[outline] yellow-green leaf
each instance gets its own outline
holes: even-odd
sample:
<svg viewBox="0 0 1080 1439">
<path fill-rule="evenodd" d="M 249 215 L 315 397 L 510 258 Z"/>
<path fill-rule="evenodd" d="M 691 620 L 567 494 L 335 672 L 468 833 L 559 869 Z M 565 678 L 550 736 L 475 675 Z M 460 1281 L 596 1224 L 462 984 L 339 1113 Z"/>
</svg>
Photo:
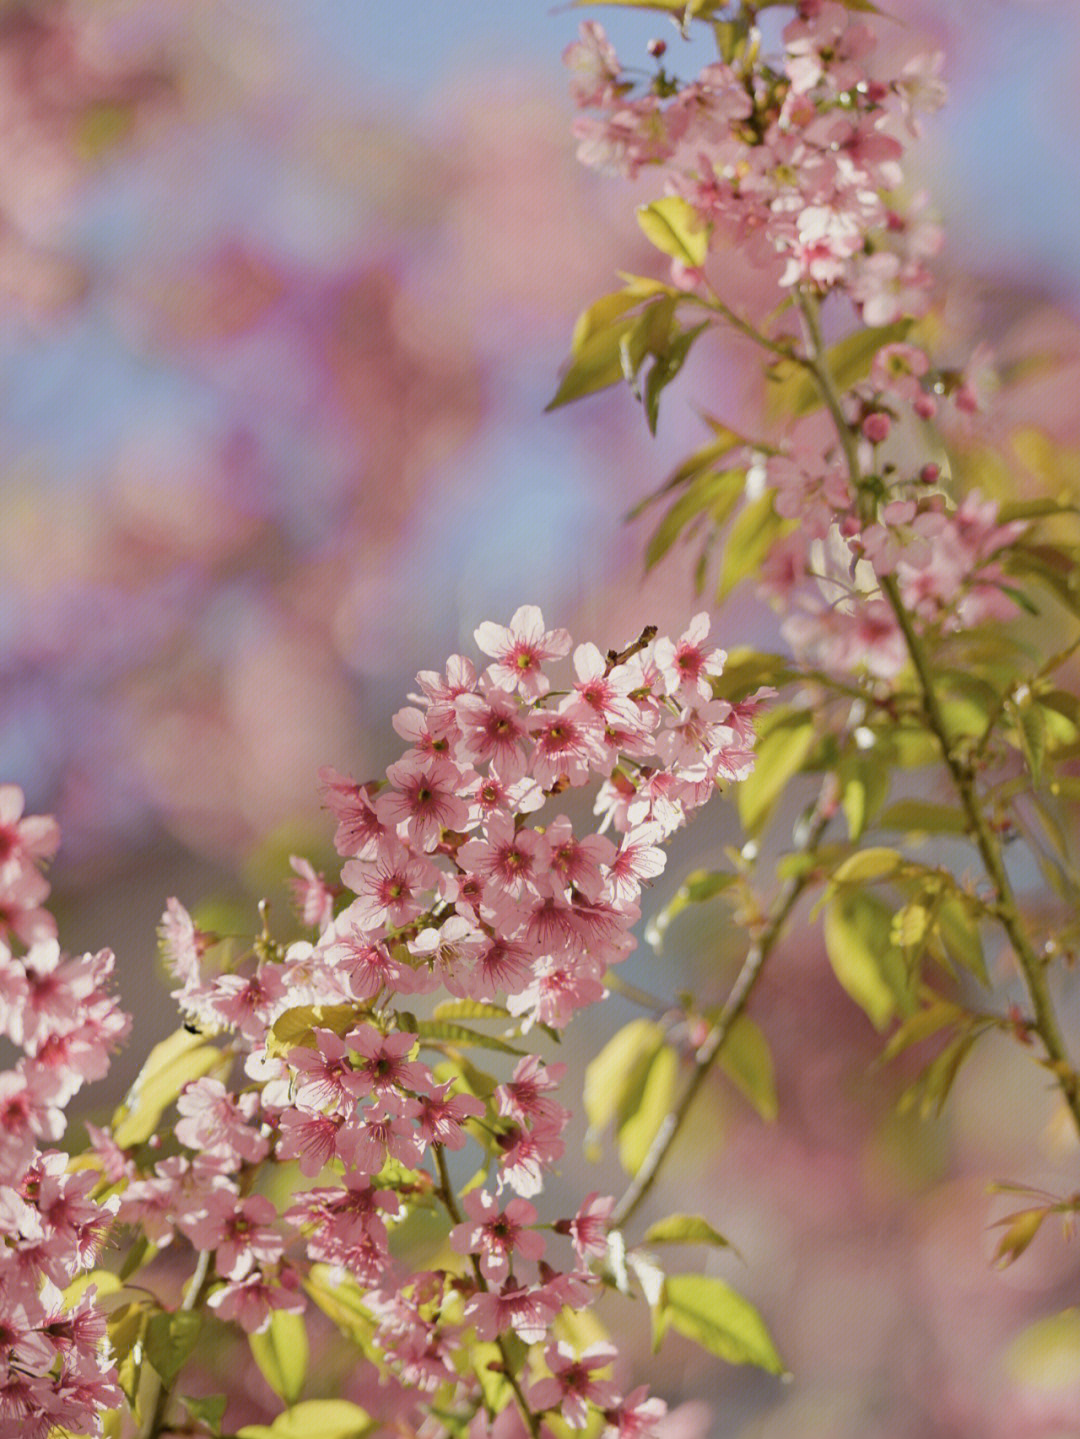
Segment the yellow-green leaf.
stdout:
<svg viewBox="0 0 1080 1439">
<path fill-rule="evenodd" d="M 702 1216 L 677 1213 L 655 1222 L 646 1232 L 642 1243 L 649 1244 L 695 1244 L 702 1243 L 718 1247 L 729 1247 L 729 1242 Z"/>
<path fill-rule="evenodd" d="M 770 1121 L 776 1119 L 778 1107 L 773 1064 L 768 1043 L 759 1026 L 744 1013 L 736 1019 L 727 1036 L 718 1056 L 721 1067 L 763 1118 Z"/>
<path fill-rule="evenodd" d="M 159 1312 L 150 1317 L 145 1336 L 146 1356 L 164 1382 L 170 1385 L 186 1362 L 195 1346 L 202 1326 L 202 1315 L 196 1311 L 179 1310 L 174 1312 Z"/>
<path fill-rule="evenodd" d="M 663 1028 L 653 1020 L 638 1018 L 631 1021 L 614 1035 L 586 1068 L 583 1095 L 583 1103 L 591 1135 L 599 1134 L 621 1112 L 634 1086 L 642 1082 L 645 1071 L 663 1042 Z"/>
<path fill-rule="evenodd" d="M 440 1047 L 444 1044 L 461 1045 L 467 1047 L 479 1047 L 517 1055 L 522 1055 L 524 1051 L 495 1036 L 473 1030 L 461 1024 L 443 1020 L 421 1020 L 414 1026 L 423 1047 Z"/>
<path fill-rule="evenodd" d="M 859 329 L 830 347 L 826 352 L 825 359 L 838 390 L 845 391 L 868 374 L 875 355 L 885 345 L 902 341 L 908 336 L 913 324 L 909 318 L 887 326 Z M 769 377 L 773 381 L 769 394 L 770 409 L 774 416 L 805 416 L 824 404 L 815 380 L 803 364 L 789 360 L 783 360 L 771 367 Z"/>
<path fill-rule="evenodd" d="M 785 1373 L 785 1366 L 757 1309 L 747 1300 L 718 1278 L 693 1274 L 668 1276 L 666 1312 L 670 1326 L 712 1353 L 733 1364 L 751 1363 L 776 1375 Z"/>
<path fill-rule="evenodd" d="M 878 822 L 881 828 L 908 833 L 943 834 L 959 835 L 965 832 L 965 821 L 962 812 L 951 806 L 905 798 L 889 806 L 882 814 Z"/>
<path fill-rule="evenodd" d="M 645 553 L 646 570 L 656 564 L 670 549 L 697 516 L 708 515 L 713 525 L 722 525 L 738 502 L 744 490 L 745 471 L 740 469 L 708 472 L 699 475 L 669 507 L 650 538 Z"/>
<path fill-rule="evenodd" d="M 232 1060 L 215 1046 L 206 1043 L 203 1037 L 181 1030 L 152 1049 L 124 1102 L 113 1117 L 114 1138 L 119 1146 L 126 1147 L 142 1143 L 153 1134 L 164 1111 L 176 1098 L 186 1083 L 217 1070 L 227 1072 Z"/>
<path fill-rule="evenodd" d="M 775 510 L 773 492 L 767 491 L 762 495 L 749 502 L 739 514 L 726 538 L 718 583 L 717 600 L 722 601 L 742 579 L 756 573 L 777 539 L 791 531 L 793 522 L 778 515 Z"/>
<path fill-rule="evenodd" d="M 910 1011 L 911 999 L 908 978 L 903 957 L 890 939 L 893 912 L 878 897 L 859 891 L 838 894 L 827 907 L 824 925 L 826 950 L 835 975 L 848 994 L 866 1013 L 877 1029 L 882 1029 L 896 1013 Z"/>
<path fill-rule="evenodd" d="M 777 712 L 760 726 L 755 767 L 751 774 L 738 785 L 737 802 L 743 828 L 751 837 L 759 833 L 780 796 L 792 778 L 801 770 L 817 739 L 817 733 L 812 716 L 808 712 L 788 712 L 781 715 Z"/>
<path fill-rule="evenodd" d="M 288 1404 L 294 1404 L 298 1401 L 306 1376 L 309 1350 L 305 1321 L 301 1314 L 280 1309 L 274 1311 L 268 1328 L 260 1333 L 252 1333 L 249 1337 L 250 1348 L 260 1370 L 274 1392 Z"/>
<path fill-rule="evenodd" d="M 192 1418 L 207 1425 L 213 1435 L 218 1436 L 221 1432 L 221 1424 L 228 1401 L 228 1396 L 222 1393 L 208 1396 L 181 1396 L 182 1401 Z"/>
<path fill-rule="evenodd" d="M 374 1427 L 374 1423 L 360 1406 L 342 1399 L 322 1399 L 302 1402 L 283 1412 L 269 1425 L 247 1425 L 238 1430 L 238 1439 L 361 1439 Z"/>
<path fill-rule="evenodd" d="M 680 196 L 668 196 L 638 208 L 637 217 L 640 227 L 650 242 L 665 254 L 692 268 L 700 268 L 708 253 L 709 230 L 691 205 Z"/>
<path fill-rule="evenodd" d="M 838 866 L 832 876 L 832 882 L 837 885 L 870 883 L 896 874 L 903 862 L 903 857 L 895 850 L 884 847 L 869 847 L 851 856 Z"/>
<path fill-rule="evenodd" d="M 632 1176 L 638 1172 L 664 1120 L 672 1108 L 676 1092 L 679 1064 L 678 1054 L 670 1045 L 662 1044 L 653 1057 L 643 1078 L 640 1090 L 627 1101 L 628 1112 L 618 1126 L 619 1159 L 624 1169 Z"/>
</svg>

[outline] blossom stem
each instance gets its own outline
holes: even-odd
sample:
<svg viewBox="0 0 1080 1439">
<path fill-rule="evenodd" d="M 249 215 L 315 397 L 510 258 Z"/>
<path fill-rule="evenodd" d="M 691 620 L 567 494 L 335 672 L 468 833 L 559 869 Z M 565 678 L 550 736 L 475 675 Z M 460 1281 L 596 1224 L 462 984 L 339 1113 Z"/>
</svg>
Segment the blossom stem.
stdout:
<svg viewBox="0 0 1080 1439">
<path fill-rule="evenodd" d="M 611 990 L 642 1008 L 660 1016 L 671 1013 L 673 1008 L 672 1003 L 652 994 L 638 986 L 624 979 L 609 968 L 604 978 L 604 984 Z"/>
<path fill-rule="evenodd" d="M 175 1380 L 167 1384 L 151 1369 L 153 1384 L 148 1400 L 149 1416 L 139 1439 L 157 1439 L 166 1429 L 167 1412 L 174 1392 Z M 200 1305 L 212 1275 L 213 1250 L 201 1250 L 198 1254 L 197 1262 L 183 1299 L 177 1312 L 193 1312 Z"/>
<path fill-rule="evenodd" d="M 541 1423 L 540 1416 L 532 1410 L 526 1398 L 520 1382 L 513 1370 L 512 1360 L 502 1335 L 498 1334 L 495 1340 L 502 1359 L 502 1371 L 513 1392 L 520 1411 L 529 1431 L 531 1439 L 540 1439 Z M 455 1224 L 464 1223 L 464 1217 L 454 1195 L 442 1145 L 436 1142 L 432 1144 L 439 1181 L 435 1192 Z M 476 1256 L 471 1255 L 471 1261 L 477 1285 L 486 1292 L 489 1288 Z"/>
<path fill-rule="evenodd" d="M 1009 939 L 1021 971 L 1034 1013 L 1034 1026 L 1076 1128 L 1080 1135 L 1080 1080 L 1072 1064 L 1056 1017 L 1043 963 L 1025 928 L 1014 891 L 1008 877 L 1000 846 L 983 813 L 972 768 L 952 742 L 936 690 L 930 661 L 893 575 L 879 576 L 880 587 L 897 621 L 918 682 L 923 710 L 961 803 L 969 836 L 974 842 L 995 893 L 994 914 Z M 845 456 L 853 489 L 861 491 L 862 478 L 855 435 L 843 412 L 837 388 L 824 355 L 817 302 L 803 293 L 799 299 L 809 343 L 805 366 L 813 377 L 834 424 Z"/>
<path fill-rule="evenodd" d="M 641 1166 L 612 1211 L 610 1227 L 621 1228 L 632 1218 L 649 1193 L 665 1159 L 686 1120 L 695 1099 L 720 1053 L 736 1021 L 744 1011 L 754 988 L 798 900 L 812 879 L 812 868 L 807 866 L 787 881 L 776 897 L 764 929 L 748 951 L 736 979 L 719 1015 L 695 1054 L 692 1074 L 678 1102 L 665 1116 Z M 800 848 L 806 855 L 814 852 L 832 816 L 832 808 L 826 801 L 832 785 L 827 780 L 814 807 Z"/>
<path fill-rule="evenodd" d="M 763 334 L 752 324 L 741 317 L 725 303 L 711 285 L 708 288 L 708 299 L 701 302 L 721 316 L 728 324 L 753 342 L 780 358 L 789 360 L 795 358 L 791 344 L 773 340 Z"/>
</svg>

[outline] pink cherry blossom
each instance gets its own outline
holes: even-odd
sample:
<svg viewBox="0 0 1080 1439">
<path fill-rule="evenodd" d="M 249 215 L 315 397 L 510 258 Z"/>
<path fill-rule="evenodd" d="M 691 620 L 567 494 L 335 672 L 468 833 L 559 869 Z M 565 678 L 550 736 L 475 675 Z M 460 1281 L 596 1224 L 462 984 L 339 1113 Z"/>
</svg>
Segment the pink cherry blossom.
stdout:
<svg viewBox="0 0 1080 1439">
<path fill-rule="evenodd" d="M 496 661 L 486 671 L 493 683 L 504 689 L 517 689 L 525 697 L 535 699 L 548 692 L 551 684 L 541 669 L 545 662 L 563 657 L 570 651 L 571 642 L 568 633 L 561 629 L 546 631 L 541 611 L 535 605 L 523 605 L 516 610 L 508 628 L 489 621 L 480 625 L 475 632 L 477 647 Z"/>
</svg>

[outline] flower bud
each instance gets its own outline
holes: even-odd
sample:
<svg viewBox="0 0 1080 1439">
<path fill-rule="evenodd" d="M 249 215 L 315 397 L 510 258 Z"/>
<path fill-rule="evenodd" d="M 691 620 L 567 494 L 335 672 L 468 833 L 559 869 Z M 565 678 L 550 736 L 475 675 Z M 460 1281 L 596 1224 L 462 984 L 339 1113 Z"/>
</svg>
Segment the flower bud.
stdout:
<svg viewBox="0 0 1080 1439">
<path fill-rule="evenodd" d="M 888 437 L 891 427 L 889 417 L 882 412 L 876 411 L 867 415 L 862 422 L 862 432 L 864 436 L 871 444 L 876 445 L 883 443 Z"/>
</svg>

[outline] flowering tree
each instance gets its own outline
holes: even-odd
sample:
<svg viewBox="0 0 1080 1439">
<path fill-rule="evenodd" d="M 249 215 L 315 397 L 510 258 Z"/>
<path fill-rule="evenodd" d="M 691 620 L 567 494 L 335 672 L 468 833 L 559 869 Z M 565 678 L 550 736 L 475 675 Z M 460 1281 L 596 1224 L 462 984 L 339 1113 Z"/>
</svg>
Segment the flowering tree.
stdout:
<svg viewBox="0 0 1080 1439">
<path fill-rule="evenodd" d="M 806 893 L 815 892 L 834 976 L 882 1033 L 887 1058 L 928 1043 L 907 1098 L 927 1113 L 941 1107 L 972 1048 L 999 1035 L 1030 1052 L 1080 1132 L 1080 1084 L 1059 1013 L 1078 923 L 1068 807 L 1079 797 L 1080 701 L 1066 685 L 1080 611 L 1071 497 L 1000 504 L 968 482 L 984 402 L 982 360 L 960 369 L 935 360 L 930 269 L 939 233 L 905 192 L 904 158 L 923 112 L 942 103 L 937 60 L 882 51 L 869 1 L 657 4 L 648 7 L 710 32 L 719 57 L 687 82 L 660 40 L 649 45 L 654 71 L 636 85 L 595 22 L 569 50 L 582 159 L 632 176 L 662 172 L 638 222 L 668 266 L 664 278 L 632 276 L 582 314 L 554 405 L 626 382 L 656 428 L 661 395 L 710 329 L 732 329 L 766 360 L 770 402 L 755 434 L 710 416 L 708 440 L 651 500 L 667 506 L 646 551 L 653 564 L 692 531 L 702 538 L 694 574 L 723 597 L 751 577 L 777 612 L 786 654 L 714 648 L 704 611 L 675 639 L 648 628 L 620 650 L 573 643 L 531 604 L 474 632 L 481 663 L 462 655 L 417 676 L 418 691 L 393 720 L 405 752 L 373 784 L 323 771 L 341 872 L 329 878 L 293 858 L 300 934 L 227 935 L 202 928 L 171 898 L 160 931 L 184 1026 L 152 1050 L 122 1105 L 65 1154 L 66 1108 L 85 1082 L 100 1078 L 132 1025 L 110 993 L 112 954 L 62 955 L 41 869 L 60 841 L 52 819 L 24 816 L 20 790 L 0 788 L 0 1031 L 22 1054 L 0 1078 L 0 1432 L 34 1436 L 228 1434 L 243 1439 L 351 1439 L 384 1426 L 406 1434 L 646 1437 L 663 1427 L 665 1404 L 632 1379 L 592 1305 L 608 1289 L 648 1310 L 656 1347 L 672 1329 L 726 1360 L 782 1374 L 785 1366 L 757 1309 L 715 1274 L 667 1271 L 662 1246 L 726 1246 L 709 1217 L 678 1211 L 636 1233 L 636 1221 L 714 1065 L 722 1065 L 763 1115 L 775 1110 L 769 1040 L 745 1010 Z M 665 869 L 665 844 L 718 789 L 732 786 L 746 838 L 723 870 L 696 870 L 649 931 L 655 945 L 689 905 L 733 901 L 744 961 L 722 1002 L 646 993 L 621 978 L 645 886 Z M 565 1066 L 549 1056 L 574 1016 L 616 990 L 645 1009 L 593 1058 L 582 1097 L 593 1141 L 613 1125 L 628 1185 L 619 1199 L 590 1190 L 543 1213 L 545 1181 L 566 1148 Z M 204 1389 L 197 1357 L 245 1344 L 284 1407 L 268 1425 L 249 1421 L 242 1394 Z M 307 1397 L 309 1333 L 337 1333 L 349 1357 L 352 1397 Z M 1076 1195 L 1038 1195 L 1007 1220 L 997 1257 L 1016 1260 L 1051 1213 L 1073 1214 Z M 768 826 L 795 799 L 793 843 L 775 854 Z M 995 974 L 984 957 L 991 936 L 1003 944 L 1014 973 Z M 421 1225 L 431 1240 L 419 1259 L 406 1238 Z M 732 293 L 733 255 L 754 278 Z M 1051 898 L 1025 902 L 1037 874 Z"/>
</svg>

